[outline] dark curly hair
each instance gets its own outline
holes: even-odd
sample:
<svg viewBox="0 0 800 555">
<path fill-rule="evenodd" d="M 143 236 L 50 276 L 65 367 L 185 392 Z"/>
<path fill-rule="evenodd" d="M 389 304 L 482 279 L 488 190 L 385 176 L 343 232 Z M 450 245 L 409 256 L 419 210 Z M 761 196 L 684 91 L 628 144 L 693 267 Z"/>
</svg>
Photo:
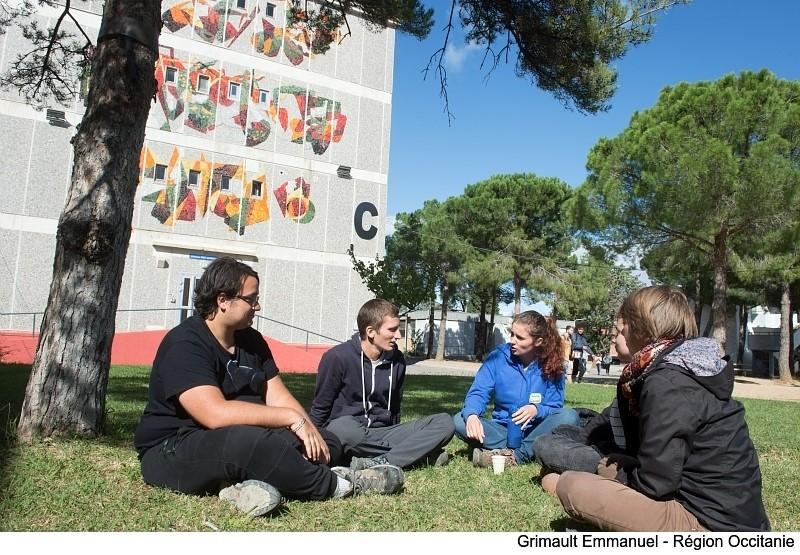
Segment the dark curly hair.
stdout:
<svg viewBox="0 0 800 555">
<path fill-rule="evenodd" d="M 536 354 L 543 377 L 552 382 L 565 372 L 562 362 L 562 344 L 558 331 L 552 318 L 546 317 L 535 311 L 531 310 L 520 313 L 512 318 L 512 324 L 519 323 L 527 326 L 531 336 L 543 339 L 542 345 L 537 348 Z"/>
<path fill-rule="evenodd" d="M 202 276 L 198 281 L 195 288 L 193 300 L 195 313 L 206 319 L 214 315 L 218 309 L 217 302 L 218 295 L 223 293 L 228 297 L 232 298 L 239 294 L 245 279 L 249 276 L 259 279 L 257 272 L 250 266 L 231 257 L 221 257 L 210 263 L 206 268 Z"/>
</svg>

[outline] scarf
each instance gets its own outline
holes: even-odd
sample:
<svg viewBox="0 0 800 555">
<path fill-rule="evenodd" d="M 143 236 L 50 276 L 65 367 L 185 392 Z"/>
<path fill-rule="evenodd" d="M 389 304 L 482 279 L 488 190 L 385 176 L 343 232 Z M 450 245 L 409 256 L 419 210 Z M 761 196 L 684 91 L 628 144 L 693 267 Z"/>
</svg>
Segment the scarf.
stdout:
<svg viewBox="0 0 800 555">
<path fill-rule="evenodd" d="M 661 339 L 647 345 L 635 354 L 630 363 L 624 367 L 619 380 L 623 394 L 628 400 L 630 413 L 637 417 L 640 415 L 640 409 L 638 405 L 638 398 L 633 392 L 632 388 L 639 378 L 650 370 L 651 363 L 667 348 L 683 338 L 678 336 L 677 338 Z"/>
</svg>

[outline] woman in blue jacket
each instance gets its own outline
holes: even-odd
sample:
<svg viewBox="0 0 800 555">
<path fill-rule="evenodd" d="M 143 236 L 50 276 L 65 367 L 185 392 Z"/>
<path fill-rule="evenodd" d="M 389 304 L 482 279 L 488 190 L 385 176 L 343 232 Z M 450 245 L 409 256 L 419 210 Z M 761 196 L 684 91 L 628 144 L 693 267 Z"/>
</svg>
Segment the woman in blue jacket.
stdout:
<svg viewBox="0 0 800 555">
<path fill-rule="evenodd" d="M 497 454 L 506 455 L 506 465 L 510 466 L 527 463 L 533 459 L 533 442 L 537 436 L 548 433 L 560 424 L 579 425 L 579 417 L 576 411 L 563 407 L 565 390 L 565 376 L 562 360 L 561 340 L 553 321 L 534 311 L 525 311 L 512 319 L 510 342 L 499 347 L 490 354 L 479 369 L 467 394 L 462 411 L 454 416 L 455 434 L 473 448 L 472 458 L 475 466 L 491 467 L 491 456 Z M 522 442 L 518 447 L 510 448 L 507 442 L 509 425 L 522 427 Z M 483 416 L 492 398 L 495 403 L 490 418 Z"/>
</svg>

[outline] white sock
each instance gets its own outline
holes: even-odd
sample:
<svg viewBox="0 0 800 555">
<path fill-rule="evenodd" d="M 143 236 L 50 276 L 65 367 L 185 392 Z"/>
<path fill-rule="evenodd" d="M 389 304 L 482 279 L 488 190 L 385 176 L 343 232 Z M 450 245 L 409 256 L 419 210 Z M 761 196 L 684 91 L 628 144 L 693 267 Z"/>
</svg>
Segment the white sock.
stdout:
<svg viewBox="0 0 800 555">
<path fill-rule="evenodd" d="M 337 475 L 337 484 L 336 489 L 333 494 L 333 497 L 343 497 L 348 495 L 352 492 L 353 488 L 353 484 L 348 480 Z"/>
</svg>

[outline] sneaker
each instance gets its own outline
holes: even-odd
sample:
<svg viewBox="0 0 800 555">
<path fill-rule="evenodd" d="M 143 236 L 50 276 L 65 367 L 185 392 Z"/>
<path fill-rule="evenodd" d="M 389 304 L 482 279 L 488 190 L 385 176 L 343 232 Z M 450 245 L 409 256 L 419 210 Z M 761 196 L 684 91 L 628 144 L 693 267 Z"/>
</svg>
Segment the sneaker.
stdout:
<svg viewBox="0 0 800 555">
<path fill-rule="evenodd" d="M 502 455 L 506 456 L 505 467 L 516 466 L 516 462 L 513 453 L 512 449 L 497 449 L 491 450 L 478 448 L 474 448 L 472 455 L 472 460 L 474 465 L 478 467 L 487 468 L 492 467 L 492 461 L 491 459 L 493 455 Z"/>
<path fill-rule="evenodd" d="M 352 457 L 350 464 L 350 469 L 355 471 L 358 470 L 364 470 L 379 465 L 386 465 L 390 464 L 384 455 L 380 455 L 373 458 L 363 457 L 365 458 L 357 457 Z"/>
<path fill-rule="evenodd" d="M 238 510 L 242 511 L 252 518 L 270 513 L 280 505 L 282 501 L 281 493 L 273 486 L 267 483 L 256 480 L 248 480 L 225 488 L 219 491 L 219 497 L 220 499 L 234 504 Z"/>
<path fill-rule="evenodd" d="M 402 469 L 397 466 L 386 464 L 372 466 L 372 467 L 361 470 L 355 470 L 345 467 L 334 467 L 330 469 L 338 476 L 350 482 L 353 486 L 351 494 L 354 496 L 369 492 L 375 492 L 381 494 L 392 494 L 396 493 L 402 489 L 404 482 L 404 475 Z"/>
<path fill-rule="evenodd" d="M 442 450 L 438 455 L 433 462 L 433 466 L 444 466 L 448 464 L 450 459 L 449 455 L 446 451 Z"/>
</svg>

